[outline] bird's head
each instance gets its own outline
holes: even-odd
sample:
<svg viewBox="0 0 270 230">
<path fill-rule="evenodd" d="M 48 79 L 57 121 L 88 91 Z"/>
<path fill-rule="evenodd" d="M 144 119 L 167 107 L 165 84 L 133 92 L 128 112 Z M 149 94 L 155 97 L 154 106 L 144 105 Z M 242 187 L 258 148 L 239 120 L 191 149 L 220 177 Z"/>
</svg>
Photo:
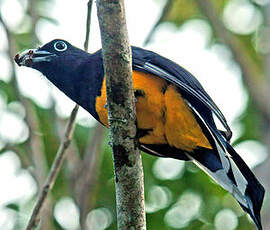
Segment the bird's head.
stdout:
<svg viewBox="0 0 270 230">
<path fill-rule="evenodd" d="M 27 50 L 15 56 L 14 61 L 20 66 L 26 66 L 40 71 L 51 82 L 73 100 L 88 110 L 90 109 L 89 100 L 90 94 L 96 95 L 98 94 L 97 90 L 101 84 L 103 76 L 103 69 L 101 52 L 97 52 L 94 54 L 90 54 L 80 49 L 75 47 L 66 41 L 59 39 L 55 39 L 36 49 Z"/>
<path fill-rule="evenodd" d="M 41 47 L 34 49 L 27 50 L 21 53 L 16 55 L 14 59 L 19 66 L 23 66 L 30 67 L 39 71 L 45 75 L 48 79 L 54 82 L 56 75 L 58 79 L 60 75 L 63 76 L 69 75 L 72 70 L 80 65 L 89 55 L 89 54 L 80 49 L 76 48 L 66 41 L 59 39 L 55 39 L 46 44 Z"/>
</svg>

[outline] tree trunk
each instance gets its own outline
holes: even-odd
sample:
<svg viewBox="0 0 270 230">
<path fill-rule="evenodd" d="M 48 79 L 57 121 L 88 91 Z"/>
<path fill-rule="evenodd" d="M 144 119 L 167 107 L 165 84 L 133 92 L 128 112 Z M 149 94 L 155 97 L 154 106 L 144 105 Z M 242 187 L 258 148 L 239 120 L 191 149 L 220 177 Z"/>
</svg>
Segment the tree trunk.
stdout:
<svg viewBox="0 0 270 230">
<path fill-rule="evenodd" d="M 116 189 L 118 229 L 146 229 L 144 201 L 143 172 L 140 153 L 136 144 L 136 123 L 135 102 L 133 90 L 132 80 L 131 51 L 128 39 L 125 16 L 124 0 L 97 0 L 98 15 L 102 41 L 104 67 L 105 71 L 107 92 L 107 99 L 109 115 L 110 138 L 113 151 Z"/>
</svg>

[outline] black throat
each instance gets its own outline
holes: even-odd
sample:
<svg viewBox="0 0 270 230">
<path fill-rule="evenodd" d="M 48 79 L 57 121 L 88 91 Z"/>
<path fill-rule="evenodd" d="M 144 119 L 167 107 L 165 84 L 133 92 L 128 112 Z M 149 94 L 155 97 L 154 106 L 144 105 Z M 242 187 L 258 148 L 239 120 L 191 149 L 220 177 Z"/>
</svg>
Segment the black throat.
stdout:
<svg viewBox="0 0 270 230">
<path fill-rule="evenodd" d="M 80 56 L 77 60 L 74 56 L 72 59 L 60 61 L 61 60 L 56 61 L 58 66 L 47 66 L 47 68 L 39 69 L 53 84 L 70 98 L 90 113 L 95 119 L 99 120 L 99 118 L 95 108 L 96 97 L 101 95 L 101 90 L 102 84 L 104 77 L 104 72 L 102 56 L 102 51 L 100 50 L 93 54 L 85 54 L 85 56 L 80 55 Z"/>
</svg>

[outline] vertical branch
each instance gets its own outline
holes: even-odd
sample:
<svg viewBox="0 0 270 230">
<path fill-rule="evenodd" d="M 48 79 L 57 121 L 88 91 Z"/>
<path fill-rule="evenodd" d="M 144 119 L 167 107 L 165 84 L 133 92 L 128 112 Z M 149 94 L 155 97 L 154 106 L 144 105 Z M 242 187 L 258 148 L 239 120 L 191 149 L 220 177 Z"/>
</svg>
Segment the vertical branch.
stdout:
<svg viewBox="0 0 270 230">
<path fill-rule="evenodd" d="M 88 51 L 89 40 L 90 32 L 91 19 L 92 11 L 92 6 L 93 0 L 89 0 L 87 5 L 88 7 L 87 13 L 86 28 L 86 35 L 85 39 L 84 46 L 85 51 Z"/>
<path fill-rule="evenodd" d="M 99 170 L 100 158 L 100 154 L 99 156 L 101 143 L 104 135 L 104 128 L 99 125 L 97 125 L 94 132 L 95 134 L 93 138 L 92 137 L 87 146 L 87 152 L 84 157 L 83 161 L 78 164 L 75 170 L 74 176 L 76 177 L 76 183 L 74 183 L 75 189 L 75 194 L 77 203 L 80 210 L 80 223 L 82 230 L 87 230 L 86 222 L 86 218 L 88 213 L 91 207 L 91 203 L 89 201 L 89 197 L 91 197 L 93 193 L 93 186 L 96 181 L 97 177 L 97 171 Z M 91 25 L 92 8 L 93 0 L 88 0 L 88 8 L 86 24 L 86 36 L 84 46 L 85 51 L 88 51 L 89 44 L 89 40 Z"/>
<path fill-rule="evenodd" d="M 141 156 L 135 141 L 136 129 L 135 120 L 136 122 L 135 104 L 132 81 L 131 51 L 128 39 L 125 15 L 124 0 L 98 0 L 97 3 L 98 16 L 102 41 L 104 67 L 105 71 L 109 116 L 109 122 L 111 143 L 113 151 L 116 188 L 117 216 L 118 220 L 118 227 L 120 230 L 127 229 L 146 229 L 144 199 L 143 174 Z"/>
</svg>

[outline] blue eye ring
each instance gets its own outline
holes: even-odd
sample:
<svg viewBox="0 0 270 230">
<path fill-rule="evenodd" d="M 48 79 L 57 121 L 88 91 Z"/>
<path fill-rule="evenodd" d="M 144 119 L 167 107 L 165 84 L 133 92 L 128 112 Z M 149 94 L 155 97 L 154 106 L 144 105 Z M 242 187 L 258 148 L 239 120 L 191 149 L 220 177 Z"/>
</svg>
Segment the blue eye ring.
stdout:
<svg viewBox="0 0 270 230">
<path fill-rule="evenodd" d="M 66 50 L 67 50 L 67 44 L 65 42 L 61 41 L 58 41 L 54 43 L 54 49 L 57 51 L 62 52 Z"/>
</svg>

